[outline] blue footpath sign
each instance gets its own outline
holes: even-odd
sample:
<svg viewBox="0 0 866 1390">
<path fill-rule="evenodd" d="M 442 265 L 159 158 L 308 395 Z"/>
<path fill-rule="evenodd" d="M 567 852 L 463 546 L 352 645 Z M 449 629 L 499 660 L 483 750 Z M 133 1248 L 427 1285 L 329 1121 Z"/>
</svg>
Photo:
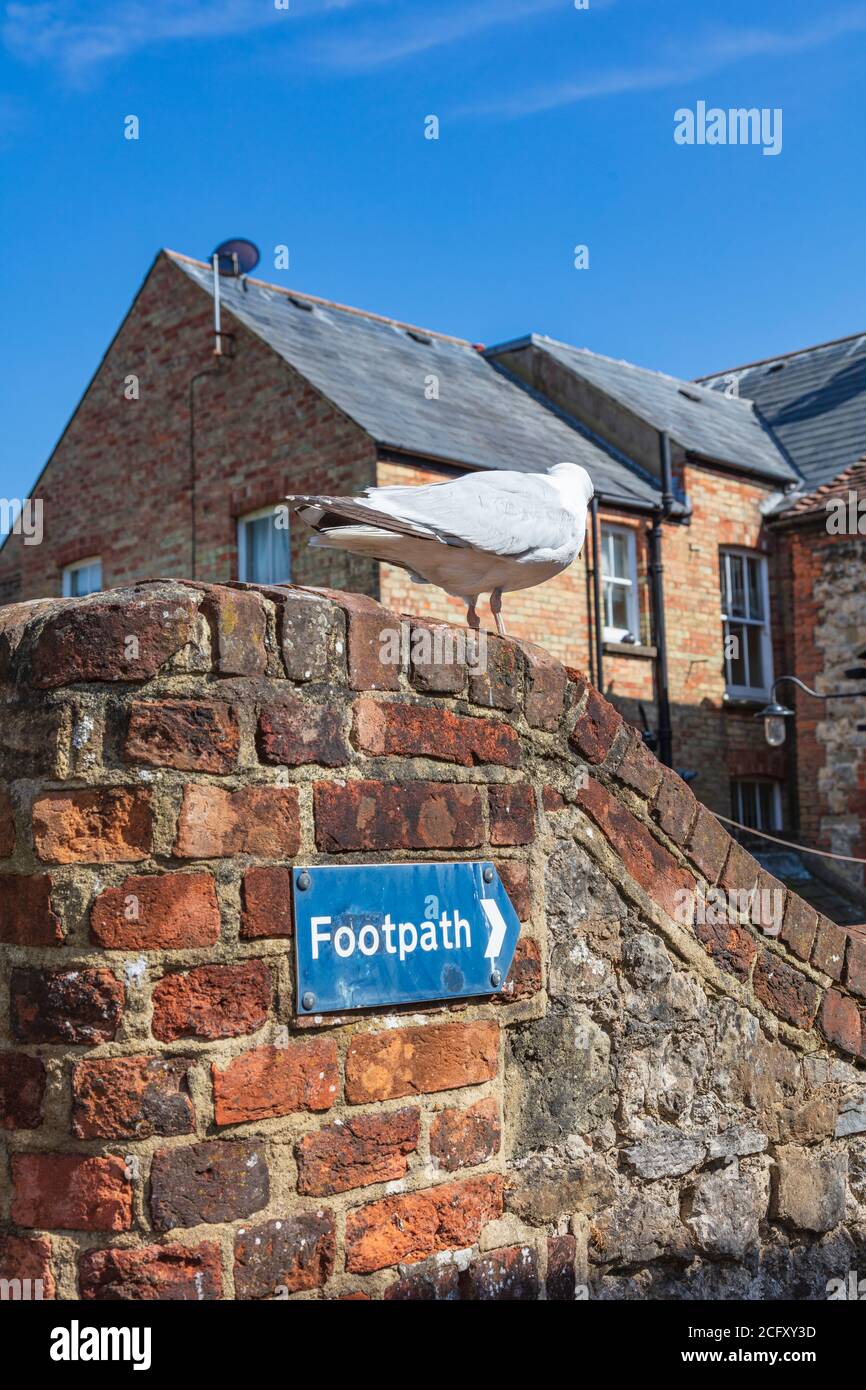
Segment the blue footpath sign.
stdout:
<svg viewBox="0 0 866 1390">
<path fill-rule="evenodd" d="M 297 867 L 292 870 L 298 1013 L 312 1014 L 500 993 L 511 964 L 519 933 L 519 920 L 491 862 L 463 862 Z"/>
</svg>

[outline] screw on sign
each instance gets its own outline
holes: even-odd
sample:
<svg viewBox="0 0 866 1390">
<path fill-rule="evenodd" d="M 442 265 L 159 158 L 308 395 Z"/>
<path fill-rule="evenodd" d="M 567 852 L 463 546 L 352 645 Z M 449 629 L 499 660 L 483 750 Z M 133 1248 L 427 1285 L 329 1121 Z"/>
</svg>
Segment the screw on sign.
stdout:
<svg viewBox="0 0 866 1390">
<path fill-rule="evenodd" d="M 511 964 L 519 932 L 519 919 L 492 864 L 454 860 L 447 863 L 331 866 L 297 869 L 293 875 L 298 1011 L 332 1012 L 450 998 L 480 996 L 500 991 Z"/>
</svg>

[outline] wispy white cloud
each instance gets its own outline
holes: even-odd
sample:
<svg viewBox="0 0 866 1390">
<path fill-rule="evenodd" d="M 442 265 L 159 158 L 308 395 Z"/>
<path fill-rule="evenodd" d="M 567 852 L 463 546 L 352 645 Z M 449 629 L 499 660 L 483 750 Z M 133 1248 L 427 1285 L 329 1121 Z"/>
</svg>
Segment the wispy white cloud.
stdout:
<svg viewBox="0 0 866 1390">
<path fill-rule="evenodd" d="M 467 104 L 453 115 L 518 117 L 529 115 L 601 97 L 662 88 L 701 78 L 732 64 L 758 57 L 774 57 L 806 51 L 866 31 L 866 8 L 824 16 L 819 23 L 797 31 L 778 32 L 765 29 L 712 29 L 685 45 L 660 44 L 653 57 L 643 64 L 614 67 L 587 77 L 536 87 L 488 101 Z"/>
</svg>

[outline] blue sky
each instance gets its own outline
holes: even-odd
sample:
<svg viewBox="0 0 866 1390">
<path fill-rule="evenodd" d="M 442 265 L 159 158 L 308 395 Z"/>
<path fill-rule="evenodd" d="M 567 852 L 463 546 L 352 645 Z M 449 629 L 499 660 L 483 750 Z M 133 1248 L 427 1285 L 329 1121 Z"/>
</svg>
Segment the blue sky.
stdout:
<svg viewBox="0 0 866 1390">
<path fill-rule="evenodd" d="M 582 11 L 570 0 L 292 0 L 286 10 L 267 0 L 20 0 L 5 6 L 0 23 L 0 161 L 4 214 L 3 370 L 0 374 L 0 496 L 21 497 L 33 484 L 160 245 L 205 257 L 224 236 L 247 235 L 261 246 L 261 277 L 488 344 L 535 331 L 687 377 L 864 329 L 866 3 L 804 0 L 594 0 Z M 776 158 L 753 146 L 680 146 L 673 140 L 674 112 L 703 100 L 710 105 L 782 108 L 784 146 Z M 274 246 L 290 246 L 290 270 L 273 270 Z M 589 245 L 590 269 L 574 270 L 573 248 Z M 140 140 L 123 139 L 124 117 L 140 119 Z M 439 117 L 440 139 L 424 139 L 425 116 Z"/>
</svg>

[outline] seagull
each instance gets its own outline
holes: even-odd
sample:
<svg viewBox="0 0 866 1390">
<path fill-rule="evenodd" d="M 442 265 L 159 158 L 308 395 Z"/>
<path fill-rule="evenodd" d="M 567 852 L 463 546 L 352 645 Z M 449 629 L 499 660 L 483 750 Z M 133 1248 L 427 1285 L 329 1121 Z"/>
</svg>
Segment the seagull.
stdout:
<svg viewBox="0 0 866 1390">
<path fill-rule="evenodd" d="M 584 545 L 587 507 L 595 489 L 587 471 L 576 463 L 560 462 L 541 473 L 509 471 L 473 472 L 441 484 L 367 487 L 361 497 L 290 495 L 285 501 L 315 533 L 310 545 L 343 549 L 402 567 L 418 583 L 431 583 L 465 602 L 469 627 L 479 630 L 477 605 L 480 594 L 490 593 L 490 605 L 499 635 L 506 635 L 501 610 L 503 593 L 542 584 L 569 567 Z"/>
</svg>

